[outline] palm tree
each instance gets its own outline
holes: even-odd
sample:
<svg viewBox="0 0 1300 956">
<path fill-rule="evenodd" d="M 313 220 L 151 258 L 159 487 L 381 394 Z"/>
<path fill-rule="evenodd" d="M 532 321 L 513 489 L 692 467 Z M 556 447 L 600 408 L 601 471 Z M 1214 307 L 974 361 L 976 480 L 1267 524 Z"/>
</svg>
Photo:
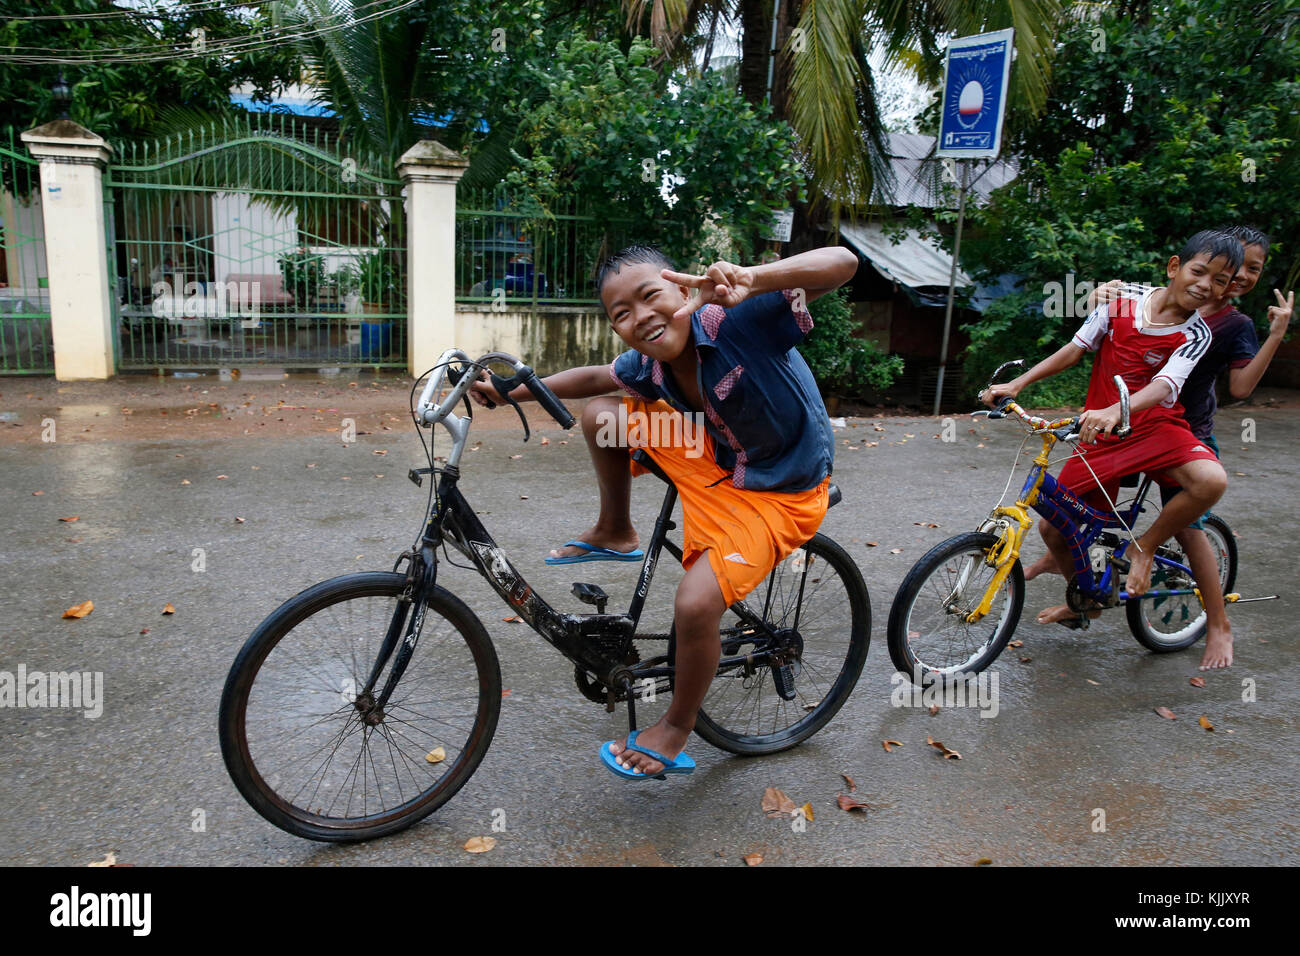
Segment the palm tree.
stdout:
<svg viewBox="0 0 1300 956">
<path fill-rule="evenodd" d="M 938 84 L 942 70 L 940 42 L 945 36 L 973 34 L 1014 26 L 1017 65 L 1012 74 L 1011 103 L 1020 116 L 1032 116 L 1044 107 L 1055 38 L 1063 13 L 1061 0 L 621 0 L 629 30 L 645 30 L 664 52 L 664 63 L 689 64 L 701 43 L 711 50 L 719 21 L 738 23 L 742 33 L 739 78 L 742 94 L 753 104 L 770 98 L 775 117 L 788 121 L 797 133 L 809 167 L 815 205 L 829 204 L 835 219 L 841 206 L 857 212 L 867 207 L 875 180 L 887 171 L 884 131 L 876 102 L 873 69 L 869 60 L 873 43 L 884 52 L 886 68 L 900 66 L 925 83 Z M 770 58 L 774 8 L 778 57 Z"/>
</svg>

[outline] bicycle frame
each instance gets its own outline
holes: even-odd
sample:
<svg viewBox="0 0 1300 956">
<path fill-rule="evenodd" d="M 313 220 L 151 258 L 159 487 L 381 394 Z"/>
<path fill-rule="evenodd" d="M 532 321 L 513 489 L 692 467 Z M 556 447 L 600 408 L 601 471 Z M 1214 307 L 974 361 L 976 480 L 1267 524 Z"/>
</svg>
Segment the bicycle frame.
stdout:
<svg viewBox="0 0 1300 956">
<path fill-rule="evenodd" d="M 1122 513 L 1100 511 L 1080 501 L 1048 471 L 1048 452 L 1060 438 L 1049 432 L 1042 435 L 1043 447 L 1035 458 L 1015 505 L 996 507 L 990 519 L 992 527 L 1002 527 L 1002 532 L 988 559 L 997 569 L 979 604 L 966 618 L 967 623 L 975 623 L 988 613 L 997 594 L 1018 556 L 1023 539 L 1032 522 L 1028 512 L 1032 509 L 1050 523 L 1065 539 L 1070 551 L 1075 580 L 1085 597 L 1107 606 L 1134 600 L 1156 599 L 1197 593 L 1196 588 L 1152 589 L 1137 597 L 1118 589 L 1119 572 L 1111 561 L 1099 572 L 1094 572 L 1089 555 L 1090 548 L 1113 528 L 1130 528 L 1142 512 L 1152 481 L 1145 475 L 1131 507 Z M 1192 577 L 1191 568 L 1157 553 L 1153 558 L 1156 565 L 1179 570 Z M 1129 542 L 1112 535 L 1114 542 L 1102 541 L 1114 548 L 1113 557 L 1121 560 Z"/>
</svg>

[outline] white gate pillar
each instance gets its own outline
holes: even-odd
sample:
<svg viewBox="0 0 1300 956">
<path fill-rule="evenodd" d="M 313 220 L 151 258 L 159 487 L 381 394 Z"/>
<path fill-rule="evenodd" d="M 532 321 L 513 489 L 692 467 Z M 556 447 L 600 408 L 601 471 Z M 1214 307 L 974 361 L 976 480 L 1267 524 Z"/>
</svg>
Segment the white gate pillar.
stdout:
<svg viewBox="0 0 1300 956">
<path fill-rule="evenodd" d="M 468 164 L 466 159 L 435 141 L 423 139 L 405 152 L 396 167 L 406 189 L 408 317 L 408 365 L 412 375 L 418 375 L 433 366 L 443 350 L 461 345 L 455 341 L 455 243 L 456 187 Z"/>
<path fill-rule="evenodd" d="M 107 379 L 114 374 L 114 335 L 103 196 L 103 172 L 112 150 L 105 140 L 71 120 L 60 119 L 21 133 L 21 138 L 39 163 L 56 379 L 63 381 Z"/>
</svg>

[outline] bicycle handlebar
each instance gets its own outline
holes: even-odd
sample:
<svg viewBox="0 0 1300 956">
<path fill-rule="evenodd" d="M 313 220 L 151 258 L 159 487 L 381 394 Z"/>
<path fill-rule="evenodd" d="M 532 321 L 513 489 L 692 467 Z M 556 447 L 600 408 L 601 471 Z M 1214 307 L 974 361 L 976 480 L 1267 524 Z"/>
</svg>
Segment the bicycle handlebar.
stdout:
<svg viewBox="0 0 1300 956">
<path fill-rule="evenodd" d="M 442 354 L 422 392 L 417 406 L 419 422 L 430 426 L 437 423 L 459 423 L 452 410 L 462 401 L 478 377 L 477 372 L 487 368 L 489 362 L 500 362 L 511 365 L 515 371 L 514 375 L 507 379 L 492 373 L 491 378 L 493 386 L 504 399 L 516 409 L 523 423 L 526 441 L 530 435 L 526 417 L 516 401 L 510 397 L 510 392 L 521 383 L 527 385 L 533 396 L 561 427 L 570 428 L 577 422 L 559 398 L 538 377 L 533 369 L 522 362 L 519 358 L 504 352 L 489 352 L 474 361 L 460 349 L 449 349 Z M 451 378 L 454 387 L 442 402 L 434 402 L 434 398 L 441 390 L 446 378 Z M 453 362 L 468 367 L 459 372 L 451 368 Z"/>
<path fill-rule="evenodd" d="M 1079 417 L 1051 421 L 1031 415 L 1009 396 L 1003 396 L 991 411 L 976 411 L 973 415 L 987 415 L 990 419 L 1006 417 L 1012 413 L 1035 430 L 1048 430 L 1056 432 L 1059 439 L 1065 441 L 1076 440 L 1079 436 L 1077 430 Z M 1113 434 L 1120 439 L 1127 438 L 1132 432 L 1130 421 L 1130 391 L 1121 376 L 1115 375 L 1113 379 L 1118 391 L 1122 422 L 1114 428 Z M 1000 365 L 993 375 L 994 380 L 1008 367 L 1024 364 L 1022 359 Z"/>
</svg>

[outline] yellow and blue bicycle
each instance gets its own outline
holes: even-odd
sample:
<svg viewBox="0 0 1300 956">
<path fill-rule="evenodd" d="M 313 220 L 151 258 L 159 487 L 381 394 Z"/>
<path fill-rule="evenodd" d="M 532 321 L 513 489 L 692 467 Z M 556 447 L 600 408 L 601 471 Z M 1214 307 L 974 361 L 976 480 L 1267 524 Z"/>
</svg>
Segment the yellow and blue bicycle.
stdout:
<svg viewBox="0 0 1300 956">
<path fill-rule="evenodd" d="M 1024 604 L 1025 580 L 1019 557 L 1025 534 L 1032 525 L 1031 510 L 1041 515 L 1066 537 L 1073 566 L 1065 600 L 1080 628 L 1089 626 L 1088 612 L 1125 605 L 1130 630 L 1141 644 L 1156 653 L 1180 650 L 1195 644 L 1206 632 L 1206 616 L 1193 574 L 1174 540 L 1155 551 L 1151 588 L 1139 597 L 1128 594 L 1121 582 L 1129 567 L 1124 555 L 1136 536 L 1132 530 L 1146 509 L 1152 479 L 1144 475 L 1131 502 L 1102 512 L 1080 501 L 1048 472 L 1049 454 L 1056 444 L 1078 442 L 1078 417 L 1051 421 L 1029 414 L 1017 402 L 1005 398 L 994 410 L 971 413 L 995 419 L 1016 417 L 1028 427 L 1026 441 L 1036 436 L 1043 442 L 1015 503 L 1006 507 L 999 503 L 977 530 L 949 538 L 924 555 L 908 573 L 891 606 L 886 641 L 895 667 L 921 683 L 959 679 L 987 668 L 1001 653 L 1016 630 Z M 1221 517 L 1212 513 L 1204 517 L 1204 529 L 1217 556 L 1225 600 L 1232 604 L 1276 598 L 1244 598 L 1232 592 L 1237 572 L 1237 551 L 1232 531 Z M 1129 390 L 1117 375 L 1122 421 L 1114 433 L 1121 438 L 1129 433 Z M 1004 363 L 993 375 L 1000 382 L 1004 371 L 1023 362 Z"/>
</svg>

